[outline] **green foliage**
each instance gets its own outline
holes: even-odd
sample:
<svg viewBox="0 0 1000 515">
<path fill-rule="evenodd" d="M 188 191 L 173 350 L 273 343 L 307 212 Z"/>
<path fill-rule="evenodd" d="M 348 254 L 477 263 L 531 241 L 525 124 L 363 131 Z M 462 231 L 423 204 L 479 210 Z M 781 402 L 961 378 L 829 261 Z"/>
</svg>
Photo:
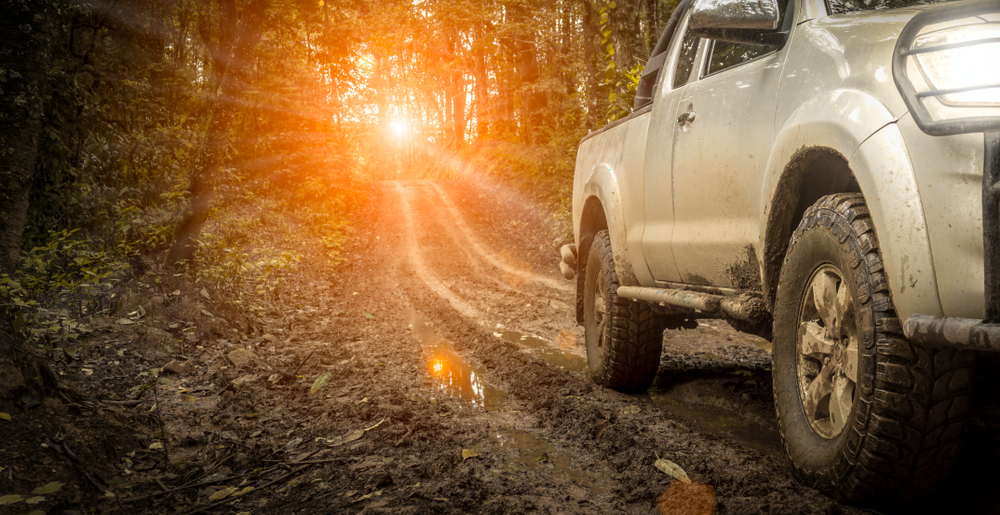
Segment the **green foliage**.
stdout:
<svg viewBox="0 0 1000 515">
<path fill-rule="evenodd" d="M 616 69 L 609 79 L 601 85 L 611 88 L 608 98 L 607 120 L 611 122 L 625 117 L 631 114 L 635 96 L 637 92 L 638 85 L 643 69 L 642 65 L 636 65 L 630 68 L 622 70 Z"/>
<path fill-rule="evenodd" d="M 218 225 L 214 230 L 203 233 L 195 258 L 194 275 L 197 283 L 206 284 L 222 293 L 228 303 L 250 318 L 258 320 L 262 317 L 265 309 L 274 305 L 280 284 L 294 271 L 301 258 L 298 253 L 288 250 L 280 250 L 273 245 L 274 227 L 270 227 L 260 218 L 231 218 Z"/>
<path fill-rule="evenodd" d="M 16 279 L 4 274 L 0 277 L 0 307 L 11 319 L 15 330 L 50 352 L 59 352 L 72 359 L 74 348 L 67 346 L 89 331 L 79 320 L 100 310 L 103 299 L 114 281 L 121 276 L 126 266 L 107 252 L 97 249 L 98 245 L 76 229 L 64 230 L 51 233 L 44 244 L 22 251 Z"/>
</svg>

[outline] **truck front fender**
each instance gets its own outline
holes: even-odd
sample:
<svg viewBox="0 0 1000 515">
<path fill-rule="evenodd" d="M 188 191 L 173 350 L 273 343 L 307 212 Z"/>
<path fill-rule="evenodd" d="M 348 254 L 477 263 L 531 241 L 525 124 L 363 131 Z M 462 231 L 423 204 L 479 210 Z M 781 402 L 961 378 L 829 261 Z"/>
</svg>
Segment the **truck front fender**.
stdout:
<svg viewBox="0 0 1000 515">
<path fill-rule="evenodd" d="M 761 204 L 764 208 L 761 239 L 764 292 L 768 305 L 772 306 L 778 278 L 790 236 L 804 209 L 822 195 L 842 192 L 847 185 L 825 180 L 839 174 L 853 179 L 866 199 L 881 246 L 888 279 L 899 314 L 916 312 L 935 314 L 941 311 L 933 269 L 924 216 L 910 159 L 892 114 L 877 98 L 865 92 L 845 89 L 828 92 L 803 102 L 784 122 L 777 134 L 762 187 Z M 814 198 L 801 199 L 803 181 L 823 182 L 828 191 L 813 189 Z M 904 282 L 904 278 L 918 271 L 931 277 L 915 282 Z M 818 171 L 828 177 L 815 175 Z"/>
</svg>

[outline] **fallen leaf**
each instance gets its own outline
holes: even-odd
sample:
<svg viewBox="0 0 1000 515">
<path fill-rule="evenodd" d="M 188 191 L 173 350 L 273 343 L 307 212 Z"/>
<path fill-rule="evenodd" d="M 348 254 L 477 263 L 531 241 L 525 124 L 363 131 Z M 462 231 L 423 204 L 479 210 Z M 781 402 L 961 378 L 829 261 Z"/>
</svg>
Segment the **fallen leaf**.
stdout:
<svg viewBox="0 0 1000 515">
<path fill-rule="evenodd" d="M 187 403 L 193 403 L 197 401 L 197 400 L 194 396 L 186 394 L 180 396 L 182 400 L 182 402 Z"/>
<path fill-rule="evenodd" d="M 302 438 L 298 437 L 297 437 L 287 442 L 283 449 L 287 451 L 295 448 L 303 442 Z"/>
<path fill-rule="evenodd" d="M 211 318 L 215 318 L 215 315 L 210 312 L 206 310 L 203 309 L 199 311 L 202 313 L 202 314 Z"/>
<path fill-rule="evenodd" d="M 32 495 L 43 495 L 55 493 L 59 491 L 64 484 L 60 482 L 51 482 L 43 486 L 36 488 L 32 491 Z"/>
<path fill-rule="evenodd" d="M 134 325 L 136 322 L 132 320 L 125 318 L 121 318 L 116 321 L 117 324 L 122 325 Z"/>
<path fill-rule="evenodd" d="M 441 417 L 446 417 L 452 414 L 452 412 L 448 412 L 444 413 L 438 415 Z"/>
<path fill-rule="evenodd" d="M 150 444 L 148 448 L 151 450 L 154 450 L 163 449 L 163 443 L 159 442 L 155 442 Z"/>
<path fill-rule="evenodd" d="M 175 296 L 179 296 L 181 293 L 182 292 L 178 289 L 174 291 L 169 295 Z"/>
<path fill-rule="evenodd" d="M 205 299 L 210 300 L 210 296 L 208 291 L 206 291 L 208 290 L 204 288 L 200 290 L 200 293 Z"/>
<path fill-rule="evenodd" d="M 340 445 L 358 440 L 364 435 L 364 430 L 355 430 L 349 435 L 343 438 L 340 442 L 334 445 Z"/>
<path fill-rule="evenodd" d="M 234 493 L 238 489 L 235 487 L 227 487 L 213 493 L 209 498 L 210 501 L 218 501 L 224 499 Z"/>
<path fill-rule="evenodd" d="M 372 498 L 374 496 L 381 496 L 382 494 L 382 490 L 377 490 L 377 491 L 367 494 L 356 499 L 351 502 L 355 503 Z"/>
<path fill-rule="evenodd" d="M 375 319 L 375 316 L 372 314 L 366 311 L 362 311 L 365 316 L 370 319 Z"/>
<path fill-rule="evenodd" d="M 0 496 L 0 505 L 12 504 L 23 501 L 25 499 L 20 495 L 13 494 L 11 495 Z"/>
<path fill-rule="evenodd" d="M 548 452 L 543 452 L 539 457 L 535 459 L 535 462 L 544 462 L 549 461 L 549 457 L 547 453 Z"/>
<path fill-rule="evenodd" d="M 479 457 L 479 455 L 474 451 L 470 449 L 463 449 L 462 453 L 463 461 L 467 459 L 475 457 Z"/>
<path fill-rule="evenodd" d="M 380 426 L 386 419 L 384 418 L 374 425 L 368 428 L 364 429 L 365 432 L 370 431 Z"/>
<path fill-rule="evenodd" d="M 653 463 L 655 467 L 666 474 L 685 483 L 690 483 L 691 481 L 684 470 L 676 463 L 660 458 Z"/>
<path fill-rule="evenodd" d="M 364 397 L 364 398 L 360 400 L 355 402 L 355 404 L 359 404 L 368 402 L 368 398 L 366 397 Z"/>
<path fill-rule="evenodd" d="M 5 412 L 0 412 L 0 420 L 10 421 L 12 417 L 11 416 L 11 415 Z"/>
<path fill-rule="evenodd" d="M 326 386 L 333 375 L 328 371 L 320 375 L 314 382 L 310 390 L 310 395 L 321 389 Z"/>
<path fill-rule="evenodd" d="M 240 496 L 245 495 L 249 493 L 255 489 L 253 486 L 248 486 L 237 492 L 233 495 L 236 496 Z M 250 512 L 246 512 L 244 513 L 248 513 Z"/>
<path fill-rule="evenodd" d="M 429 499 L 436 501 L 443 502 L 447 502 L 450 500 L 446 498 L 442 498 L 430 497 Z"/>
<path fill-rule="evenodd" d="M 30 505 L 37 504 L 46 500 L 46 497 L 42 496 L 34 496 L 36 497 L 32 497 L 25 500 L 25 503 Z"/>
</svg>

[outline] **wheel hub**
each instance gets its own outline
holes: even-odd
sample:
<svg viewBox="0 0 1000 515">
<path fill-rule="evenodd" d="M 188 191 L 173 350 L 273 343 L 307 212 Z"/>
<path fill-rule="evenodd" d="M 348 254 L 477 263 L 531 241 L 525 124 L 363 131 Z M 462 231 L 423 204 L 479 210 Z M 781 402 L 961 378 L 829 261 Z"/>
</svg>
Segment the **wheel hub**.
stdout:
<svg viewBox="0 0 1000 515">
<path fill-rule="evenodd" d="M 854 300 L 842 273 L 833 265 L 824 265 L 817 270 L 810 279 L 800 312 L 797 346 L 797 371 L 800 397 L 808 420 L 814 431 L 821 437 L 830 439 L 839 435 L 846 426 L 854 404 L 858 365 L 858 333 L 855 314 Z"/>
</svg>

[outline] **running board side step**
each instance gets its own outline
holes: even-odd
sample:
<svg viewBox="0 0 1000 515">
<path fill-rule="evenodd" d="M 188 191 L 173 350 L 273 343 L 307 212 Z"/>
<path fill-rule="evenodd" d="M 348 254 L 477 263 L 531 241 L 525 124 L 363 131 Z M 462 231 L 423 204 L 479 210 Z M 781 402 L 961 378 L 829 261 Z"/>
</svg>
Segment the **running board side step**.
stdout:
<svg viewBox="0 0 1000 515">
<path fill-rule="evenodd" d="M 749 294 L 728 296 L 710 294 L 686 290 L 628 286 L 620 286 L 617 291 L 618 297 L 661 305 L 667 305 L 695 310 L 706 315 L 724 316 L 753 324 L 769 323 L 770 315 L 762 298 L 758 295 Z"/>
</svg>

